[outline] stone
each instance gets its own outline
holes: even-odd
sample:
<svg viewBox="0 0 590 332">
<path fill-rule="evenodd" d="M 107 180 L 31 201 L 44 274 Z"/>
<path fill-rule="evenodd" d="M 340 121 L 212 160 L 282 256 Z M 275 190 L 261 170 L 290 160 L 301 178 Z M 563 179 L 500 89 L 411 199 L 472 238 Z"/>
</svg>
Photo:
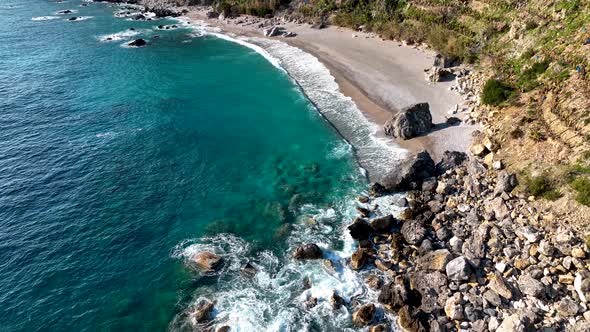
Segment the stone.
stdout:
<svg viewBox="0 0 590 332">
<path fill-rule="evenodd" d="M 240 271 L 244 274 L 248 276 L 252 276 L 256 275 L 257 271 L 257 270 L 250 262 L 246 262 L 240 269 Z"/>
<path fill-rule="evenodd" d="M 510 193 L 519 183 L 515 174 L 504 170 L 504 171 L 499 172 L 497 178 L 496 182 L 496 186 L 494 190 L 494 195 L 499 195 L 503 193 Z"/>
<path fill-rule="evenodd" d="M 550 257 L 551 257 L 554 255 L 555 251 L 555 247 L 554 247 L 546 240 L 541 240 L 539 244 L 538 251 L 540 253 L 545 256 Z"/>
<path fill-rule="evenodd" d="M 422 317 L 424 313 L 414 310 L 407 305 L 403 307 L 398 311 L 398 323 L 403 330 L 409 332 L 426 332 L 427 330 L 423 321 L 426 319 Z"/>
<path fill-rule="evenodd" d="M 575 277 L 573 285 L 575 290 L 578 295 L 578 296 L 582 302 L 588 302 L 588 291 L 590 291 L 590 280 L 588 279 L 584 279 L 580 273 L 577 273 Z"/>
<path fill-rule="evenodd" d="M 488 275 L 489 283 L 488 285 L 489 289 L 494 290 L 497 294 L 510 301 L 513 297 L 513 292 L 511 287 L 507 283 L 505 279 L 500 275 L 496 273 L 492 273 Z"/>
<path fill-rule="evenodd" d="M 333 308 L 336 310 L 340 309 L 344 304 L 345 303 L 344 299 L 340 296 L 334 291 L 333 291 L 332 295 L 330 298 L 330 302 Z"/>
<path fill-rule="evenodd" d="M 217 269 L 222 263 L 222 259 L 220 256 L 208 251 L 201 251 L 192 256 L 191 259 L 199 268 L 205 271 L 213 271 Z"/>
<path fill-rule="evenodd" d="M 211 315 L 214 307 L 214 302 L 204 299 L 199 302 L 195 308 L 191 315 L 195 320 L 198 323 L 202 323 L 207 321 L 211 319 Z"/>
<path fill-rule="evenodd" d="M 570 274 L 565 274 L 567 275 L 559 275 L 558 277 L 558 281 L 563 284 L 570 285 L 571 285 L 574 283 L 575 279 L 575 277 Z"/>
<path fill-rule="evenodd" d="M 419 269 L 426 270 L 444 271 L 447 264 L 451 261 L 452 257 L 451 253 L 446 249 L 440 249 L 438 250 L 432 251 L 426 254 L 418 259 L 417 266 Z"/>
<path fill-rule="evenodd" d="M 143 39 L 139 38 L 139 39 L 134 40 L 128 43 L 127 45 L 131 47 L 141 47 L 147 45 L 147 42 Z"/>
<path fill-rule="evenodd" d="M 504 319 L 500 325 L 496 330 L 496 332 L 525 332 L 526 330 L 526 325 L 524 321 L 516 314 L 512 314 Z"/>
<path fill-rule="evenodd" d="M 214 11 L 209 11 L 206 13 L 206 17 L 209 19 L 213 19 L 219 17 L 219 13 Z"/>
<path fill-rule="evenodd" d="M 488 151 L 487 150 L 483 144 L 473 144 L 470 149 L 471 152 L 474 156 L 481 157 L 487 154 Z"/>
<path fill-rule="evenodd" d="M 375 312 L 375 305 L 373 304 L 366 304 L 368 305 L 361 306 L 357 311 L 353 312 L 352 316 L 352 320 L 355 325 L 359 327 L 362 327 L 367 326 L 372 322 Z"/>
<path fill-rule="evenodd" d="M 382 281 L 380 277 L 376 275 L 369 275 L 365 280 L 366 285 L 373 289 L 380 289 L 382 286 Z"/>
<path fill-rule="evenodd" d="M 384 217 L 376 218 L 370 221 L 370 225 L 372 229 L 375 233 L 385 233 L 391 229 L 391 228 L 394 224 L 395 220 L 393 216 L 389 215 Z"/>
<path fill-rule="evenodd" d="M 448 278 L 452 280 L 459 281 L 464 281 L 469 280 L 472 273 L 472 269 L 469 263 L 465 257 L 459 256 L 449 262 L 446 266 L 446 273 Z"/>
<path fill-rule="evenodd" d="M 497 197 L 492 200 L 487 202 L 490 204 L 486 206 L 486 209 L 492 212 L 493 212 L 494 216 L 495 216 L 496 220 L 501 221 L 510 215 L 510 211 L 504 202 L 504 201 L 501 197 Z"/>
<path fill-rule="evenodd" d="M 579 309 L 579 308 L 578 304 L 571 299 L 569 298 L 563 298 L 558 304 L 556 308 L 557 312 L 563 316 L 570 317 L 574 316 L 578 313 Z"/>
<path fill-rule="evenodd" d="M 415 245 L 419 245 L 426 236 L 426 230 L 424 226 L 419 222 L 414 220 L 410 220 L 403 223 L 400 231 L 405 241 L 410 244 Z"/>
<path fill-rule="evenodd" d="M 349 227 L 348 225 L 348 229 L 352 238 L 356 240 L 364 240 L 369 238 L 372 233 L 373 229 L 372 228 L 365 220 L 361 219 L 356 219 Z"/>
<path fill-rule="evenodd" d="M 464 317 L 464 312 L 463 308 L 461 304 L 461 293 L 456 293 L 447 299 L 445 303 L 444 310 L 447 317 L 452 320 L 462 320 Z"/>
<path fill-rule="evenodd" d="M 586 254 L 584 250 L 580 248 L 573 248 L 571 252 L 571 256 L 575 258 L 583 259 L 586 258 Z"/>
<path fill-rule="evenodd" d="M 321 259 L 323 256 L 322 250 L 316 244 L 310 243 L 312 244 L 304 244 L 296 248 L 293 253 L 293 258 L 299 260 L 304 260 Z"/>
<path fill-rule="evenodd" d="M 369 332 L 386 332 L 390 331 L 390 330 L 387 325 L 388 324 L 378 324 L 370 327 Z"/>
<path fill-rule="evenodd" d="M 385 123 L 384 127 L 384 131 L 386 135 L 406 140 L 423 134 L 429 131 L 433 128 L 432 117 L 430 111 L 429 103 L 417 103 L 401 110 Z"/>
<path fill-rule="evenodd" d="M 384 285 L 378 297 L 378 301 L 384 305 L 391 310 L 398 310 L 405 305 L 411 305 L 416 306 L 420 305 L 421 300 L 421 296 L 416 290 L 411 290 L 406 281 L 402 280 L 400 281 L 393 281 L 388 283 Z"/>
<path fill-rule="evenodd" d="M 436 164 L 436 173 L 441 175 L 448 171 L 460 166 L 466 161 L 468 157 L 466 153 L 455 151 L 445 151 L 439 163 Z"/>
<path fill-rule="evenodd" d="M 367 261 L 369 257 L 365 249 L 361 248 L 358 248 L 351 256 L 351 268 L 355 270 L 359 270 L 363 268 L 367 262 Z"/>
<path fill-rule="evenodd" d="M 386 172 L 382 177 L 379 182 L 385 189 L 391 192 L 408 190 L 413 189 L 413 185 L 433 176 L 435 171 L 435 167 L 434 162 L 428 152 L 424 151 L 418 153 L 415 157 L 409 158 L 402 161 L 389 172 Z"/>
<path fill-rule="evenodd" d="M 225 325 L 220 327 L 219 327 L 214 331 L 217 332 L 229 332 L 231 330 L 230 326 Z"/>
<path fill-rule="evenodd" d="M 539 241 L 540 237 L 538 233 L 532 228 L 528 226 L 524 226 L 516 230 L 516 234 L 521 237 L 525 238 L 529 243 L 534 243 Z"/>
<path fill-rule="evenodd" d="M 529 274 L 525 273 L 519 277 L 518 282 L 518 286 L 521 292 L 529 296 L 537 298 L 542 298 L 545 293 L 545 286 L 539 281 L 530 276 Z"/>
</svg>

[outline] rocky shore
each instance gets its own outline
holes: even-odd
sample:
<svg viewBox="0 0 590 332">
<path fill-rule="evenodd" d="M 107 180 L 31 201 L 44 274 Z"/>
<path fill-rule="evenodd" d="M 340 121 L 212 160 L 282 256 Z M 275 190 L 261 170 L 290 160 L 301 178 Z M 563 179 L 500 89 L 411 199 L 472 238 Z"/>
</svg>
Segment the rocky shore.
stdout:
<svg viewBox="0 0 590 332">
<path fill-rule="evenodd" d="M 408 162 L 404 175 L 386 186 L 374 183 L 369 190 L 370 195 L 359 198 L 359 217 L 348 227 L 352 237 L 358 240 L 358 248 L 351 258 L 350 264 L 354 269 L 376 271 L 366 281 L 371 287 L 380 288 L 379 303 L 369 304 L 356 309 L 353 320 L 358 326 L 371 326 L 371 331 L 385 331 L 390 323 L 377 321 L 370 315 L 375 305 L 398 314 L 398 325 L 406 331 L 588 331 L 590 327 L 590 313 L 587 302 L 590 295 L 589 248 L 580 237 L 561 226 L 559 222 L 532 207 L 525 196 L 511 193 L 518 183 L 515 175 L 503 169 L 501 164 L 489 167 L 479 158 L 456 152 L 447 152 L 440 163 L 436 164 L 425 153 Z M 373 201 L 389 190 L 411 189 L 404 199 L 396 203 L 406 207 L 399 216 L 375 217 Z"/>
</svg>

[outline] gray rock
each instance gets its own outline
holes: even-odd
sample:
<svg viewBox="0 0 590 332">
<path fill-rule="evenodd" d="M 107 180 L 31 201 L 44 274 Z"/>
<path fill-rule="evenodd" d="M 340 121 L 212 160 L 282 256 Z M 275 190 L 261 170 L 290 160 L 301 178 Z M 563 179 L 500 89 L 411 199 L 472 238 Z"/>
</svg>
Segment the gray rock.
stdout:
<svg viewBox="0 0 590 332">
<path fill-rule="evenodd" d="M 558 313 L 564 316 L 569 317 L 575 316 L 578 312 L 579 308 L 578 304 L 571 299 L 569 298 L 563 298 L 558 304 L 556 309 Z"/>
<path fill-rule="evenodd" d="M 424 238 L 426 234 L 426 230 L 424 226 L 419 222 L 414 220 L 410 220 L 403 223 L 401 229 L 401 233 L 403 237 L 406 242 L 413 245 L 417 245 L 421 243 Z"/>
<path fill-rule="evenodd" d="M 432 177 L 434 174 L 434 162 L 428 152 L 424 151 L 417 154 L 415 157 L 404 160 L 387 174 L 383 175 L 379 182 L 387 191 L 400 191 L 412 189 L 413 184 L 421 182 L 428 178 Z"/>
<path fill-rule="evenodd" d="M 518 185 L 518 181 L 516 175 L 512 173 L 505 171 L 501 171 L 498 175 L 496 185 L 494 192 L 494 195 L 499 195 L 503 193 L 509 193 Z"/>
<path fill-rule="evenodd" d="M 525 273 L 519 277 L 518 282 L 518 286 L 521 292 L 525 294 L 533 297 L 540 298 L 545 294 L 545 286 L 539 281 L 530 276 L 529 274 Z"/>
<path fill-rule="evenodd" d="M 497 332 L 525 332 L 526 330 L 526 323 L 519 315 L 515 314 L 514 314 L 507 317 L 503 320 L 501 324 L 496 331 Z"/>
<path fill-rule="evenodd" d="M 357 311 L 353 312 L 352 316 L 352 320 L 355 325 L 361 327 L 369 325 L 372 321 L 375 314 L 375 305 L 373 304 L 368 304 L 359 308 Z"/>
<path fill-rule="evenodd" d="M 452 151 L 445 151 L 439 163 L 436 164 L 436 170 L 437 174 L 443 174 L 447 171 L 455 168 L 463 164 L 467 160 L 468 156 L 464 152 Z"/>
<path fill-rule="evenodd" d="M 409 139 L 423 134 L 431 130 L 433 126 L 431 113 L 430 112 L 430 108 L 428 103 L 419 103 L 403 109 L 384 124 L 384 130 L 386 135 L 398 138 Z"/>
<path fill-rule="evenodd" d="M 446 266 L 447 277 L 452 280 L 459 281 L 464 281 L 469 279 L 472 273 L 472 269 L 469 263 L 465 257 L 460 256 L 450 261 Z"/>
</svg>

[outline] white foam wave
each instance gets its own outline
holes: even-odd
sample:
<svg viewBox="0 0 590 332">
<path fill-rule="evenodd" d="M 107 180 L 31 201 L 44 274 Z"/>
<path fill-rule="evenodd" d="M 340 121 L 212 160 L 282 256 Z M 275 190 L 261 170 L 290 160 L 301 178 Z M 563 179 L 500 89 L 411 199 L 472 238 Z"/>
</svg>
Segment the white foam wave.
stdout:
<svg viewBox="0 0 590 332">
<path fill-rule="evenodd" d="M 76 22 L 88 20 L 94 18 L 93 16 L 78 16 L 77 18 L 76 16 L 74 20 L 73 20 L 69 18 L 67 19 L 65 19 L 65 21 L 72 22 Z"/>
<path fill-rule="evenodd" d="M 30 20 L 37 21 L 43 21 L 59 19 L 61 17 L 53 16 L 41 16 L 37 17 L 34 17 Z"/>
<path fill-rule="evenodd" d="M 251 49 L 263 56 L 266 59 L 273 65 L 277 68 L 283 71 L 285 70 L 281 65 L 281 61 L 270 54 L 267 50 L 260 46 L 249 42 L 245 39 L 241 37 L 231 36 L 227 34 L 214 32 L 207 33 L 216 37 L 222 39 L 233 42 Z"/>
<path fill-rule="evenodd" d="M 130 39 L 130 38 L 135 36 L 143 32 L 144 31 L 138 30 L 127 30 L 123 31 L 112 34 L 105 35 L 98 37 L 99 41 L 104 42 L 117 41 Z"/>
</svg>

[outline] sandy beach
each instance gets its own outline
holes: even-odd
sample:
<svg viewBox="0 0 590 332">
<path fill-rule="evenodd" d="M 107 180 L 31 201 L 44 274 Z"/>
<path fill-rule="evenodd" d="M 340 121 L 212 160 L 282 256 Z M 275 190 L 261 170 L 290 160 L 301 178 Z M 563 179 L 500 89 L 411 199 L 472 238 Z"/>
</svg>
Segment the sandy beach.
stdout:
<svg viewBox="0 0 590 332">
<path fill-rule="evenodd" d="M 343 94 L 351 98 L 366 117 L 381 126 L 398 110 L 418 102 L 429 102 L 435 128 L 426 135 L 405 141 L 395 140 L 398 145 L 413 152 L 427 149 L 436 161 L 446 150 L 468 151 L 472 132 L 479 127 L 465 124 L 449 127 L 444 124 L 448 117 L 455 116 L 463 119 L 463 114 L 449 115 L 448 111 L 464 101 L 459 94 L 449 90 L 454 81 L 433 83 L 426 80 L 424 70 L 432 67 L 435 55 L 433 51 L 417 47 L 403 45 L 395 41 L 385 41 L 371 34 L 333 26 L 322 29 L 313 29 L 309 24 L 282 23 L 282 27 L 297 34 L 295 37 L 271 37 L 308 52 L 317 58 L 327 67 L 338 83 Z M 252 22 L 255 18 L 207 19 L 206 14 L 208 9 L 190 7 L 187 16 L 192 20 L 201 20 L 232 34 L 264 38 L 262 29 Z M 384 137 L 382 130 L 376 135 Z"/>
</svg>

